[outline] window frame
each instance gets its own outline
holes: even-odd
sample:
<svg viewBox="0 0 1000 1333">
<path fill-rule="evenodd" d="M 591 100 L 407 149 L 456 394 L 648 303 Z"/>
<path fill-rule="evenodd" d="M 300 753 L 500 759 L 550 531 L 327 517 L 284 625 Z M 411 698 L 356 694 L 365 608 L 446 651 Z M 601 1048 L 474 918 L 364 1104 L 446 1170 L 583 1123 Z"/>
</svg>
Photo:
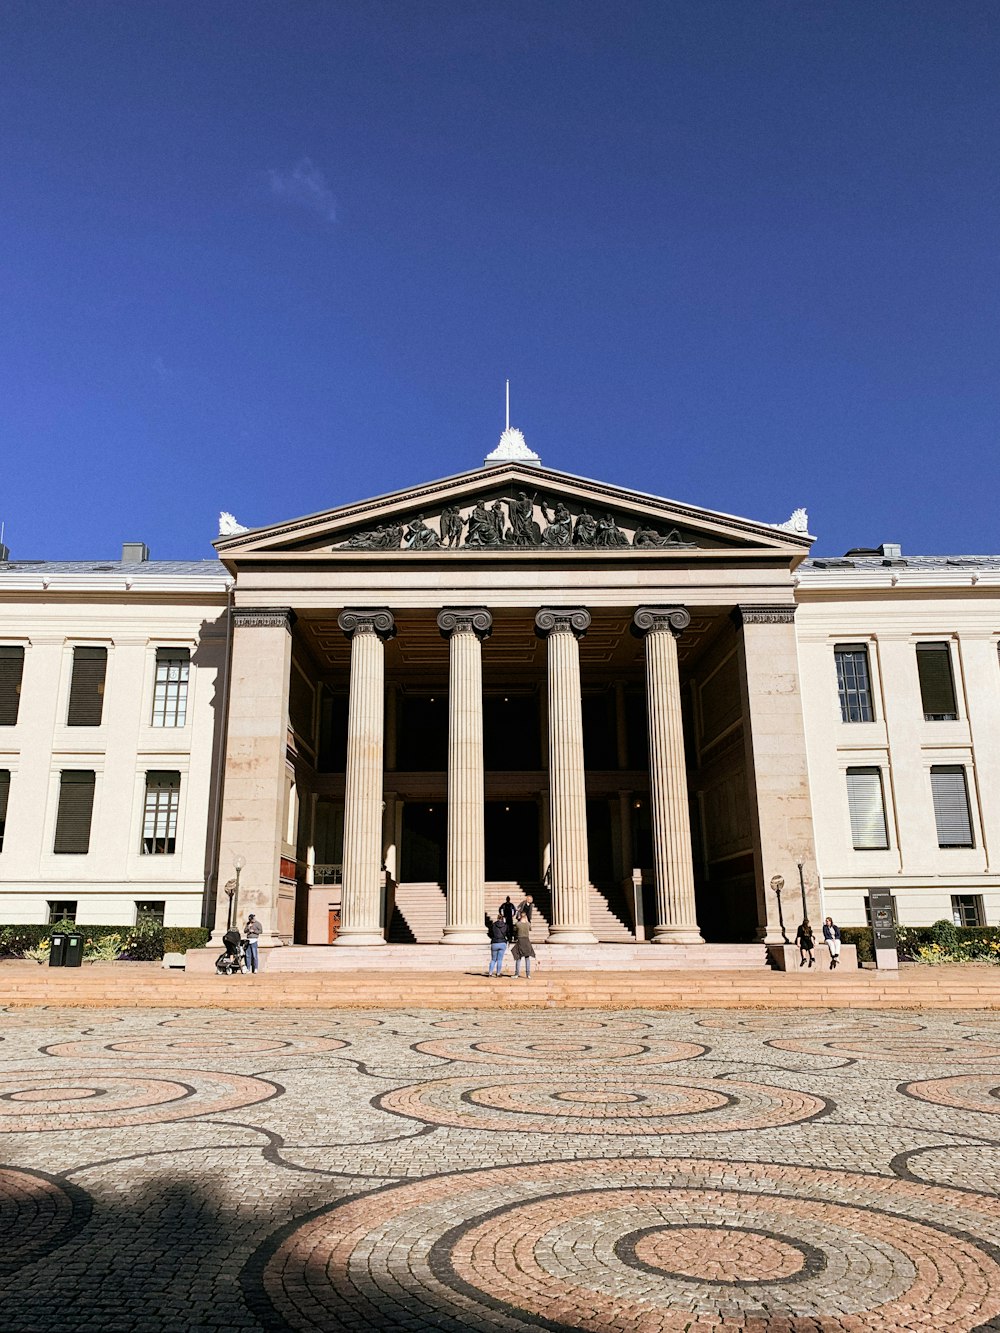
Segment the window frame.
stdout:
<svg viewBox="0 0 1000 1333">
<path fill-rule="evenodd" d="M 970 894 L 950 894 L 952 918 L 954 924 L 959 927 L 966 928 L 980 928 L 986 925 L 985 911 L 982 895 Z M 975 921 L 955 920 L 956 914 L 964 916 L 964 903 L 970 904 L 972 913 L 975 917 Z"/>
<path fill-rule="evenodd" d="M 97 728 L 103 725 L 110 654 L 107 644 L 74 644 L 72 648 L 69 688 L 66 709 L 66 726 L 75 730 L 79 728 Z M 103 661 L 103 670 L 100 674 L 100 679 L 96 680 L 96 672 L 90 674 L 81 664 L 88 662 Z M 86 717 L 88 707 L 93 709 L 95 697 L 98 701 L 96 720 L 79 720 L 81 715 Z M 96 686 L 92 697 L 89 692 L 87 676 L 94 674 Z"/>
<path fill-rule="evenodd" d="M 841 721 L 847 724 L 871 723 L 877 721 L 872 684 L 871 660 L 868 643 L 834 643 L 834 653 Z M 855 658 L 862 659 L 865 679 L 863 685 L 858 683 L 856 665 L 852 662 L 855 679 L 853 683 L 849 682 L 844 667 L 848 661 Z M 850 715 L 854 707 L 862 715 L 855 717 Z M 852 704 L 852 698 L 856 700 L 856 704 Z"/>
<path fill-rule="evenodd" d="M 59 779 L 55 823 L 52 847 L 52 855 L 88 855 L 92 838 L 97 786 L 97 771 L 93 769 L 64 769 L 59 772 Z M 90 800 L 87 821 L 86 846 L 82 848 L 76 847 L 60 847 L 60 840 L 69 840 L 69 834 L 72 830 L 60 827 L 61 820 L 73 818 L 73 813 L 64 813 L 64 801 L 67 790 L 75 786 L 86 786 L 85 777 L 90 777 Z"/>
<path fill-rule="evenodd" d="M 3 852 L 7 818 L 9 806 L 9 800 L 12 774 L 10 768 L 2 768 L 0 772 L 0 855 Z"/>
<path fill-rule="evenodd" d="M 79 900 L 47 900 L 47 925 L 54 925 L 62 921 L 69 921 L 75 925 L 79 907 Z"/>
<path fill-rule="evenodd" d="M 924 722 L 958 721 L 960 716 L 957 682 L 951 640 L 920 640 L 914 644 L 915 649 L 919 691 Z M 930 700 L 926 695 L 943 686 L 943 677 L 937 681 L 929 679 L 930 661 L 935 655 L 947 662 L 947 676 L 952 706 L 950 710 L 929 711 L 927 705 L 935 702 L 932 694 Z M 922 662 L 928 664 L 922 669 Z M 945 702 L 942 698 L 936 702 Z"/>
<path fill-rule="evenodd" d="M 156 920 L 162 927 L 165 918 L 166 900 L 134 900 L 135 912 L 135 925 L 139 924 L 140 920 L 149 919 Z"/>
<path fill-rule="evenodd" d="M 177 847 L 182 774 L 177 770 L 154 769 L 146 771 L 143 789 L 142 818 L 142 831 L 140 841 L 140 856 L 176 855 Z"/>
<path fill-rule="evenodd" d="M 940 850 L 969 850 L 976 848 L 976 841 L 971 796 L 966 765 L 962 763 L 930 765 L 930 783 L 938 846 Z M 938 793 L 935 787 L 935 776 L 960 775 L 964 794 L 964 807 L 969 841 L 942 841 L 942 819 L 948 817 L 948 812 L 941 809 L 938 802 Z"/>
<path fill-rule="evenodd" d="M 4 720 L 4 699 L 0 693 L 0 727 L 14 727 L 18 724 L 26 654 L 24 644 L 2 643 L 0 647 L 0 682 L 5 688 L 8 683 L 12 684 L 11 693 L 7 703 L 8 720 Z M 1 664 L 15 662 L 19 665 L 7 667 Z"/>
<path fill-rule="evenodd" d="M 154 657 L 152 698 L 149 716 L 150 726 L 158 730 L 184 729 L 188 724 L 191 686 L 191 648 L 180 645 L 161 645 L 156 647 Z M 176 681 L 170 681 L 171 662 L 181 664 L 181 672 Z M 165 675 L 161 682 L 161 663 L 165 668 Z M 162 697 L 162 708 L 158 707 Z"/>
<path fill-rule="evenodd" d="M 869 765 L 850 765 L 845 771 L 849 820 L 851 831 L 852 849 L 858 851 L 885 851 L 891 848 L 888 817 L 885 798 L 885 784 L 882 767 L 876 764 Z M 855 809 L 860 804 L 853 799 L 852 786 L 852 777 L 875 777 L 878 791 L 878 808 L 881 815 L 881 830 L 882 842 L 858 842 L 859 831 L 865 818 L 870 820 L 871 816 L 859 810 L 857 820 L 855 816 Z"/>
</svg>

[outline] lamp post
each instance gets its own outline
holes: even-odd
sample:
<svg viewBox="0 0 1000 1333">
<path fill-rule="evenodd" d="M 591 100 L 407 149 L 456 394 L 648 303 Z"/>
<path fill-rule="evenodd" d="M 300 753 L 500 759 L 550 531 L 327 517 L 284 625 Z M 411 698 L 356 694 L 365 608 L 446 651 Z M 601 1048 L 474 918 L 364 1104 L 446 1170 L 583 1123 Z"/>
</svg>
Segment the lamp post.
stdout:
<svg viewBox="0 0 1000 1333">
<path fill-rule="evenodd" d="M 781 897 L 781 893 L 784 887 L 784 878 L 780 875 L 774 875 L 770 881 L 770 886 L 775 893 L 777 900 L 779 923 L 784 944 L 789 944 L 789 942 L 784 924 Z"/>
<path fill-rule="evenodd" d="M 803 863 L 799 862 L 797 866 L 799 876 L 802 905 L 802 917 L 803 921 L 808 920 L 808 912 L 806 896 L 806 890 L 804 878 Z"/>
<path fill-rule="evenodd" d="M 227 932 L 233 929 L 233 920 L 238 910 L 238 898 L 241 872 L 247 862 L 243 854 L 238 854 L 234 859 L 233 864 L 236 874 L 235 881 L 231 880 L 224 887 L 229 900 L 227 927 Z"/>
</svg>

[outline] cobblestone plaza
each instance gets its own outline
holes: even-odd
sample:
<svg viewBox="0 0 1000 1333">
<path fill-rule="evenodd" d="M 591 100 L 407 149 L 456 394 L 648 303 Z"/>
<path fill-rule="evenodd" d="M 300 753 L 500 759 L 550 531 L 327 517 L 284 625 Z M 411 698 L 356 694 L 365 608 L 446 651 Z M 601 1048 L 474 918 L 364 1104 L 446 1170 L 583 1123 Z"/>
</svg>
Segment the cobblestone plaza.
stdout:
<svg viewBox="0 0 1000 1333">
<path fill-rule="evenodd" d="M 8 1333 L 42 1330 L 353 1329 L 676 1331 L 695 1329 L 815 1330 L 1000 1329 L 1000 1013 L 529 1011 L 92 1011 L 48 1008 L 4 1011 L 0 1073 L 1 1326 Z"/>
</svg>

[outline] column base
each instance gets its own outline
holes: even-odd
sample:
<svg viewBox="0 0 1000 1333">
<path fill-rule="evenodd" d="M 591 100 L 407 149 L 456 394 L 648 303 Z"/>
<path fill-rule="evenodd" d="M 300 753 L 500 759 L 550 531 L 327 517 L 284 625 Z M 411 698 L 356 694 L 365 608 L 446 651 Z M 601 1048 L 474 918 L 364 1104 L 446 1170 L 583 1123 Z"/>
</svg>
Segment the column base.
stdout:
<svg viewBox="0 0 1000 1333">
<path fill-rule="evenodd" d="M 598 944 L 597 938 L 592 932 L 574 927 L 551 927 L 546 942 L 550 944 Z"/>
<path fill-rule="evenodd" d="M 344 947 L 368 947 L 385 946 L 386 940 L 381 932 L 360 929 L 355 931 L 342 931 L 333 942 L 333 947 L 339 946 Z"/>
<path fill-rule="evenodd" d="M 457 927 L 446 927 L 439 943 L 443 945 L 484 945 L 488 943 L 488 936 L 485 928 Z"/>
<path fill-rule="evenodd" d="M 651 943 L 655 944 L 672 945 L 680 944 L 689 945 L 704 945 L 705 941 L 697 927 L 665 926 L 658 926 L 654 928 Z"/>
<path fill-rule="evenodd" d="M 779 927 L 768 926 L 768 927 L 759 927 L 756 935 L 756 941 L 769 945 L 782 945 L 791 943 L 791 941 L 787 936 L 787 930 L 784 937 Z"/>
</svg>

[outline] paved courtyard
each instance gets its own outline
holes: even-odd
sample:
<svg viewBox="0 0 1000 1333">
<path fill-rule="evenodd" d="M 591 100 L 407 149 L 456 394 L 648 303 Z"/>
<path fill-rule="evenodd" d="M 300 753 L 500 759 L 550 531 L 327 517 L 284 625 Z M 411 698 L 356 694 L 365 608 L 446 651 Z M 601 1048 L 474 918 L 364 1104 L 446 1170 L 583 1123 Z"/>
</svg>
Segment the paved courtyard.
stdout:
<svg viewBox="0 0 1000 1333">
<path fill-rule="evenodd" d="M 0 1012 L 0 1325 L 6 1333 L 196 1329 L 614 1330 L 619 1333 L 706 1329 L 805 1330 L 1000 1329 L 1000 1013 L 794 1012 L 268 1012 L 14 1009 Z"/>
</svg>

